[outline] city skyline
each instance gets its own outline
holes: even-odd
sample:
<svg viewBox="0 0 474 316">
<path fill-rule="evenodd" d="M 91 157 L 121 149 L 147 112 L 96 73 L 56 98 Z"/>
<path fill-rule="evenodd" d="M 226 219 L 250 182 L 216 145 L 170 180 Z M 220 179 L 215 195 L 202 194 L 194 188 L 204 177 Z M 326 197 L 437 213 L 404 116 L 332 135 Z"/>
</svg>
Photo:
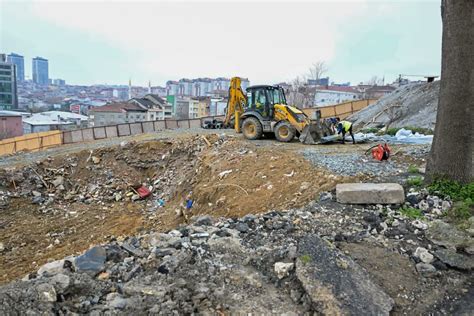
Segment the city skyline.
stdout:
<svg viewBox="0 0 474 316">
<path fill-rule="evenodd" d="M 311 3 L 243 3 L 238 5 L 232 2 L 220 3 L 119 3 L 112 6 L 110 2 L 98 3 L 3 2 L 2 23 L 10 27 L 2 27 L 1 45 L 5 52 L 15 52 L 28 58 L 43 56 L 50 61 L 50 78 L 62 78 L 72 84 L 126 84 L 130 78 L 137 85 L 146 86 L 149 81 L 162 87 L 167 80 L 192 77 L 242 76 L 250 78 L 253 83 L 275 83 L 290 80 L 307 72 L 311 64 L 319 60 L 325 60 L 329 69 L 326 74 L 337 82 L 349 82 L 356 84 L 376 76 L 392 81 L 400 74 L 440 75 L 440 47 L 441 21 L 438 1 L 425 0 L 412 2 L 402 1 L 375 2 L 357 1 L 336 4 L 318 1 Z M 237 26 L 228 20 L 229 13 L 247 18 Z M 275 23 L 273 17 L 285 15 L 285 23 Z M 31 74 L 30 65 L 25 62 L 25 74 Z M 302 16 L 298 18 L 291 12 L 297 12 Z M 421 13 L 427 19 L 418 19 Z M 88 23 L 83 23 L 86 16 Z M 123 16 L 128 23 L 123 23 Z"/>
</svg>

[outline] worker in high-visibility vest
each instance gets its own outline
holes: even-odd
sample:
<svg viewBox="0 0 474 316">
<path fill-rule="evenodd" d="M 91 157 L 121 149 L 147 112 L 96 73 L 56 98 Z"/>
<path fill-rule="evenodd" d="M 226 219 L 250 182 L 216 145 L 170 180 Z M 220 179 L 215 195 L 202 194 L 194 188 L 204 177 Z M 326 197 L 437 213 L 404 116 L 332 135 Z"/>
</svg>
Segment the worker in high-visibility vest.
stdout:
<svg viewBox="0 0 474 316">
<path fill-rule="evenodd" d="M 340 119 L 338 118 L 336 118 L 337 122 L 337 130 L 338 134 L 341 134 L 342 132 L 342 143 L 345 144 L 345 134 L 348 133 L 349 133 L 352 139 L 353 143 L 354 144 L 355 144 L 355 140 L 352 129 L 352 123 L 348 121 L 340 121 Z"/>
</svg>

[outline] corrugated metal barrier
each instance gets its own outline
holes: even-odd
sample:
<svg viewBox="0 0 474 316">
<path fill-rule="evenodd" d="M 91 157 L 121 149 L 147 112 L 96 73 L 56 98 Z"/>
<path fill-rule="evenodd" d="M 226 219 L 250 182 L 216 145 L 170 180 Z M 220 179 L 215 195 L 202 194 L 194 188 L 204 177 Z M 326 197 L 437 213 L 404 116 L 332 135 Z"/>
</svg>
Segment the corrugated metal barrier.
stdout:
<svg viewBox="0 0 474 316">
<path fill-rule="evenodd" d="M 52 131 L 28 134 L 23 136 L 1 140 L 0 143 L 0 156 L 4 155 L 13 154 L 22 151 L 35 151 L 65 144 L 71 144 L 81 142 L 90 141 L 108 138 L 136 135 L 146 133 L 156 132 L 167 129 L 174 129 L 181 128 L 185 129 L 194 128 L 200 128 L 205 120 L 217 118 L 223 119 L 223 116 L 213 116 L 195 119 L 179 120 L 149 121 L 105 126 L 92 127 L 68 131 Z"/>
</svg>

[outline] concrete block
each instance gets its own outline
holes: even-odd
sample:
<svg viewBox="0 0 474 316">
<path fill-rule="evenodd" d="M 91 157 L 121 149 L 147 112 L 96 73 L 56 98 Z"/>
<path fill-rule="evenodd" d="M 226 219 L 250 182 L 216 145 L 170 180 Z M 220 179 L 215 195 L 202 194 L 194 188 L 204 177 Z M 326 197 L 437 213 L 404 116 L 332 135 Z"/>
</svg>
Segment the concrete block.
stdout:
<svg viewBox="0 0 474 316">
<path fill-rule="evenodd" d="M 345 183 L 336 185 L 336 198 L 339 203 L 350 204 L 400 204 L 405 202 L 405 196 L 403 188 L 400 184 L 394 183 Z"/>
</svg>

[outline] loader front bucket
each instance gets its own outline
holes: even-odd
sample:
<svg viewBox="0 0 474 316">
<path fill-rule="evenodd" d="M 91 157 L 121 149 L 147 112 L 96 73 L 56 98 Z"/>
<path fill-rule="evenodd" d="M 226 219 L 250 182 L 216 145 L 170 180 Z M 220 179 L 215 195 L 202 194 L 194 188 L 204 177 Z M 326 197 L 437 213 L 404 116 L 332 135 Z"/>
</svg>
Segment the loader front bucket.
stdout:
<svg viewBox="0 0 474 316">
<path fill-rule="evenodd" d="M 318 121 L 311 121 L 311 123 L 304 127 L 302 132 L 301 133 L 299 138 L 300 142 L 304 143 L 305 144 L 320 144 L 323 137 L 324 137 L 328 136 L 332 134 L 331 129 L 325 123 L 321 123 Z"/>
<path fill-rule="evenodd" d="M 308 124 L 303 130 L 300 135 L 299 139 L 301 143 L 308 144 L 318 144 L 321 138 L 319 131 L 320 130 L 316 124 Z"/>
</svg>

